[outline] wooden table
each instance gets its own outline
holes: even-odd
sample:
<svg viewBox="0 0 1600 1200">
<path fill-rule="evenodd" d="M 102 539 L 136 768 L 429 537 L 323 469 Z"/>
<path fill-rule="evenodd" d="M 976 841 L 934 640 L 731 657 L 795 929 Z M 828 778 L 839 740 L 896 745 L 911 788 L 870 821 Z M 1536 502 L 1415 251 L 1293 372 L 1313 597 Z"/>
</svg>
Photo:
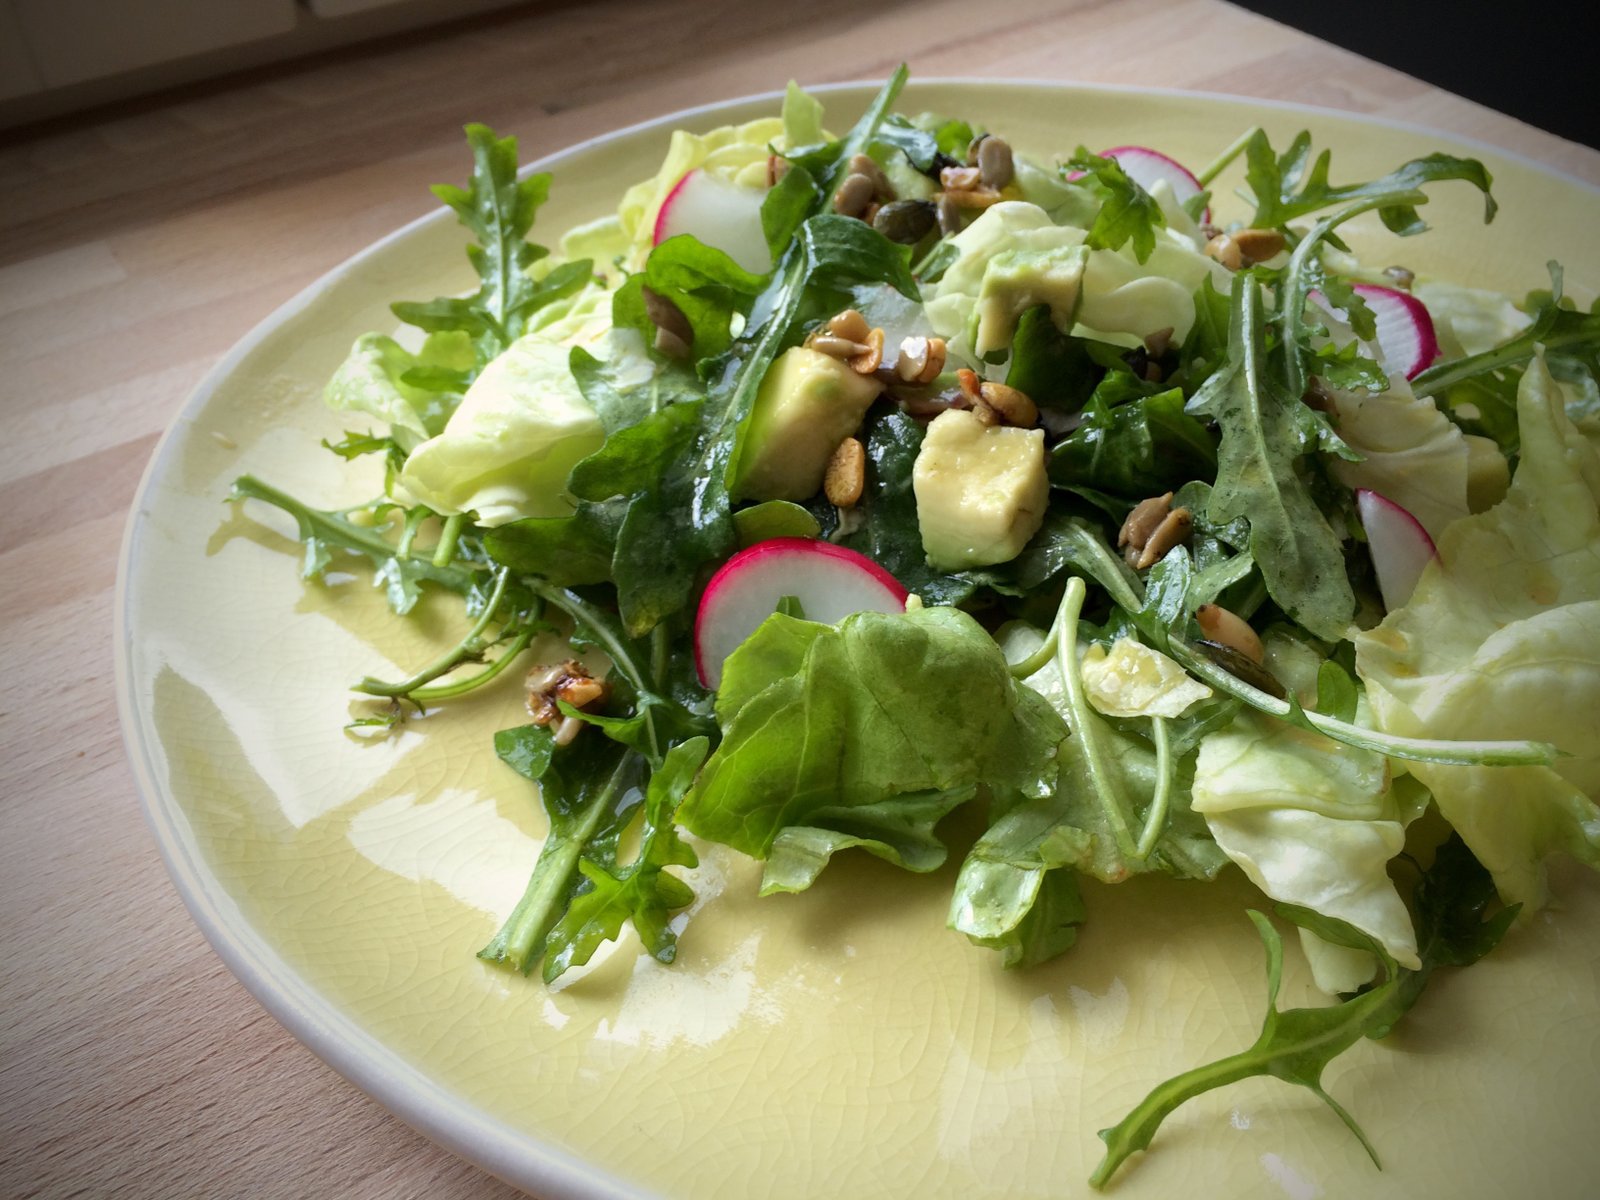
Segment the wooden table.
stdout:
<svg viewBox="0 0 1600 1200">
<path fill-rule="evenodd" d="M 426 184 L 460 174 L 460 125 L 473 118 L 520 136 L 528 157 L 680 107 L 801 82 L 881 78 L 903 57 L 916 73 L 1123 82 L 1288 99 L 1416 122 L 1484 140 L 1600 184 L 1600 155 L 1215 0 L 1028 0 L 979 8 L 953 1 L 767 10 L 738 0 L 611 2 L 537 6 L 51 124 L 0 147 L 0 701 L 0 1196 L 511 1196 L 513 1190 L 424 1140 L 323 1065 L 261 1010 L 210 951 L 177 899 L 141 817 L 118 731 L 111 678 L 111 606 L 118 548 L 133 491 L 159 434 L 204 372 L 251 326 L 338 261 L 431 206 Z"/>
</svg>

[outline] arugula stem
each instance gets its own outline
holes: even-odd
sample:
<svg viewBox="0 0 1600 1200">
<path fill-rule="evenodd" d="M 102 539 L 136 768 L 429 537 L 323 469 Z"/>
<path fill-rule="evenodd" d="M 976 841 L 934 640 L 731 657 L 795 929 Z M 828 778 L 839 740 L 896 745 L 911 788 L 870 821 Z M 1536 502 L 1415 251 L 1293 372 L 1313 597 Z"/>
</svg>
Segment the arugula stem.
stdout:
<svg viewBox="0 0 1600 1200">
<path fill-rule="evenodd" d="M 394 552 L 399 557 L 412 557 L 412 548 L 417 533 L 423 521 L 433 514 L 422 506 L 417 506 L 406 511 L 402 533 Z"/>
<path fill-rule="evenodd" d="M 1232 143 L 1200 173 L 1195 178 L 1203 190 L 1231 163 L 1244 151 L 1252 138 L 1261 132 L 1260 127 L 1252 127 L 1241 135 Z"/>
<path fill-rule="evenodd" d="M 1120 851 L 1124 857 L 1136 857 L 1136 847 L 1129 828 L 1126 803 L 1117 785 L 1089 707 L 1078 666 L 1076 650 L 1078 620 L 1086 594 L 1086 585 L 1079 576 L 1070 577 L 1058 616 L 1057 662 L 1066 692 L 1069 709 L 1077 720 L 1072 733 L 1079 738 L 1086 766 Z"/>
<path fill-rule="evenodd" d="M 551 928 L 555 925 L 582 851 L 609 812 L 629 768 L 629 755 L 625 754 L 607 781 L 582 812 L 572 830 L 564 837 L 547 836 L 525 892 L 498 932 L 477 955 L 482 961 L 506 965 L 526 974 L 531 970 Z"/>
<path fill-rule="evenodd" d="M 1371 210 L 1402 205 L 1416 206 L 1427 203 L 1428 196 L 1417 188 L 1385 193 L 1357 201 L 1320 220 L 1296 247 L 1285 270 L 1285 283 L 1281 294 L 1283 303 L 1282 324 L 1284 345 L 1293 347 L 1293 332 L 1302 327 L 1309 289 L 1302 283 L 1311 256 L 1334 229 L 1348 220 Z M 1284 356 L 1287 392 L 1296 401 L 1304 395 L 1307 385 L 1305 366 L 1302 355 L 1292 350 Z"/>
<path fill-rule="evenodd" d="M 483 670 L 458 681 L 426 687 L 419 687 L 409 693 L 409 698 L 418 703 L 432 702 L 453 699 L 484 686 L 506 670 L 517 657 L 529 646 L 536 632 L 532 629 L 526 628 L 521 630 L 501 654 Z"/>
<path fill-rule="evenodd" d="M 405 680 L 392 684 L 367 676 L 355 686 L 354 690 L 370 695 L 392 697 L 410 696 L 414 690 L 449 672 L 464 662 L 480 659 L 486 645 L 483 635 L 492 623 L 501 603 L 509 577 L 509 569 L 501 568 L 496 574 L 494 587 L 482 613 L 467 635 L 454 647 Z"/>
<path fill-rule="evenodd" d="M 1166 826 L 1175 769 L 1167 720 L 1158 716 L 1152 718 L 1153 739 L 1156 753 L 1156 784 L 1150 807 L 1146 814 L 1145 823 L 1136 847 L 1136 857 L 1142 861 L 1148 859 Z"/>
<path fill-rule="evenodd" d="M 446 520 L 431 559 L 432 565 L 442 568 L 450 566 L 456 551 L 460 534 L 465 522 L 465 514 L 457 513 L 449 516 Z"/>
<path fill-rule="evenodd" d="M 1535 352 L 1535 342 L 1520 337 L 1507 344 L 1478 354 L 1439 364 L 1419 374 L 1412 382 L 1412 390 L 1417 397 L 1433 396 L 1468 378 L 1524 363 L 1532 358 Z M 1538 339 L 1536 343 L 1548 352 L 1559 352 L 1572 345 L 1592 344 L 1596 339 L 1593 333 L 1576 331 L 1565 334 L 1553 334 Z"/>
<path fill-rule="evenodd" d="M 1491 766 L 1552 765 L 1562 754 L 1555 746 L 1534 741 L 1506 740 L 1466 741 L 1462 740 L 1409 738 L 1372 730 L 1300 708 L 1260 690 L 1234 676 L 1176 637 L 1170 640 L 1171 653 L 1192 674 L 1219 691 L 1236 698 L 1265 713 L 1315 731 L 1344 744 L 1381 753 L 1389 757 L 1445 765 L 1486 765 Z"/>
</svg>

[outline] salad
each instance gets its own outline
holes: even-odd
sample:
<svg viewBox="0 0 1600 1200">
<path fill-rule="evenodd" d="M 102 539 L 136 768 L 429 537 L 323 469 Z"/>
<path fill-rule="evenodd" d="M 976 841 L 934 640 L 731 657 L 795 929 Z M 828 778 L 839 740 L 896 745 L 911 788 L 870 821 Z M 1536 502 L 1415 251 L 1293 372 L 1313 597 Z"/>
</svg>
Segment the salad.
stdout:
<svg viewBox="0 0 1600 1200">
<path fill-rule="evenodd" d="M 1356 259 L 1340 232 L 1374 214 L 1395 236 L 1417 236 L 1433 188 L 1475 188 L 1494 217 L 1491 174 L 1478 161 L 1433 153 L 1364 183 L 1334 184 L 1329 151 L 1249 130 L 1196 173 L 1148 146 L 1032 158 L 956 114 L 898 114 L 903 67 L 849 130 L 830 132 L 821 104 L 791 83 L 778 116 L 674 139 L 658 173 L 625 192 L 615 214 L 565 233 L 554 252 L 529 239 L 552 177 L 518 175 L 515 140 L 472 125 L 470 183 L 435 188 L 470 233 L 476 292 L 392 305 L 406 331 L 361 336 L 324 393 L 353 427 L 330 451 L 384 462 L 383 494 L 337 511 L 317 509 L 250 475 L 232 497 L 275 505 L 298 523 L 308 580 L 363 558 L 401 620 L 430 588 L 462 598 L 460 640 L 404 679 L 360 679 L 352 736 L 382 736 L 412 714 L 490 685 L 525 688 L 530 722 L 492 733 L 494 753 L 536 787 L 550 826 L 523 897 L 478 957 L 550 983 L 632 929 L 655 959 L 674 959 L 698 840 L 722 843 L 764 862 L 762 894 L 819 887 L 834 854 L 862 851 L 917 874 L 960 860 L 947 923 L 1012 969 L 1068 954 L 1090 914 L 1078 884 L 1161 873 L 1201 884 L 1237 867 L 1296 936 L 1327 1006 L 1279 1011 L 1280 926 L 1252 909 L 1268 962 L 1268 1015 L 1255 1045 L 1164 1082 L 1111 1129 L 1092 1183 L 1102 1187 L 1186 1099 L 1255 1074 L 1308 1087 L 1378 1156 L 1320 1077 L 1339 1052 L 1395 1028 L 1439 968 L 1473 964 L 1546 900 L 1544 862 L 1558 852 L 1600 866 L 1600 321 L 1563 297 L 1562 272 L 1523 302 Z M 536 663 L 526 651 L 550 630 L 570 638 L 571 657 Z M 1246 189 L 1213 196 L 1210 184 L 1242 160 Z"/>
</svg>

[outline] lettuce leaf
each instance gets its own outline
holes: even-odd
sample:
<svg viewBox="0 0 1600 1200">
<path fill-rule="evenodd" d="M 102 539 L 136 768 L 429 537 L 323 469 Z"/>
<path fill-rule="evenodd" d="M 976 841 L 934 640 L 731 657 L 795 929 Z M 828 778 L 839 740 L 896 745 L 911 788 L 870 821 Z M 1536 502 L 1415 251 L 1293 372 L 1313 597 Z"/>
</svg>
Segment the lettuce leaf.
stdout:
<svg viewBox="0 0 1600 1200">
<path fill-rule="evenodd" d="M 833 627 L 777 615 L 769 619 L 727 661 L 718 705 L 725 736 L 686 799 L 679 818 L 690 831 L 772 862 L 763 891 L 806 887 L 834 851 L 853 844 L 914 870 L 930 870 L 944 860 L 945 849 L 932 835 L 933 824 L 973 795 L 979 783 L 1035 797 L 1051 790 L 1065 727 L 1046 701 L 1013 681 L 998 647 L 971 617 L 951 608 L 929 608 L 898 615 L 860 613 Z"/>
<path fill-rule="evenodd" d="M 1410 602 L 1355 639 L 1358 661 L 1380 728 L 1393 733 L 1467 739 L 1536 736 L 1568 752 L 1553 765 L 1498 768 L 1415 763 L 1413 770 L 1475 855 L 1491 872 L 1506 901 L 1540 904 L 1545 897 L 1544 858 L 1559 849 L 1600 868 L 1600 615 L 1600 455 L 1566 417 L 1560 389 L 1538 357 L 1528 367 L 1517 393 L 1522 458 L 1506 499 L 1490 511 L 1455 522 L 1439 541 L 1439 560 L 1425 572 Z"/>
</svg>

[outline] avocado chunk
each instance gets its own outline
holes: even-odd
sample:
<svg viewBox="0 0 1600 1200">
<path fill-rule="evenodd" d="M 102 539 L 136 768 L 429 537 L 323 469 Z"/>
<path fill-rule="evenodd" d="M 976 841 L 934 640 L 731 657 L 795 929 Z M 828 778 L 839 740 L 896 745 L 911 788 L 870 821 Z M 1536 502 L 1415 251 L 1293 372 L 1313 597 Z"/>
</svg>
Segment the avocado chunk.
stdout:
<svg viewBox="0 0 1600 1200">
<path fill-rule="evenodd" d="M 821 490 L 827 463 L 841 442 L 859 429 L 867 409 L 884 388 L 874 377 L 858 374 L 845 362 L 812 349 L 795 346 L 780 356 L 763 377 L 737 458 L 731 492 L 733 499 L 804 501 Z"/>
<path fill-rule="evenodd" d="M 931 566 L 942 571 L 1004 563 L 1015 557 L 1040 527 L 1047 509 L 1048 487 L 1043 430 L 987 425 L 969 410 L 949 410 L 939 415 L 928 427 L 913 469 L 913 484 L 924 551 Z"/>
<path fill-rule="evenodd" d="M 1014 249 L 998 253 L 989 262 L 983 276 L 975 309 L 974 349 L 980 356 L 1009 347 L 1022 314 L 1036 305 L 1048 305 L 1054 324 L 1065 333 L 1072 329 L 1089 251 L 1079 245 L 1042 250 Z"/>
</svg>

